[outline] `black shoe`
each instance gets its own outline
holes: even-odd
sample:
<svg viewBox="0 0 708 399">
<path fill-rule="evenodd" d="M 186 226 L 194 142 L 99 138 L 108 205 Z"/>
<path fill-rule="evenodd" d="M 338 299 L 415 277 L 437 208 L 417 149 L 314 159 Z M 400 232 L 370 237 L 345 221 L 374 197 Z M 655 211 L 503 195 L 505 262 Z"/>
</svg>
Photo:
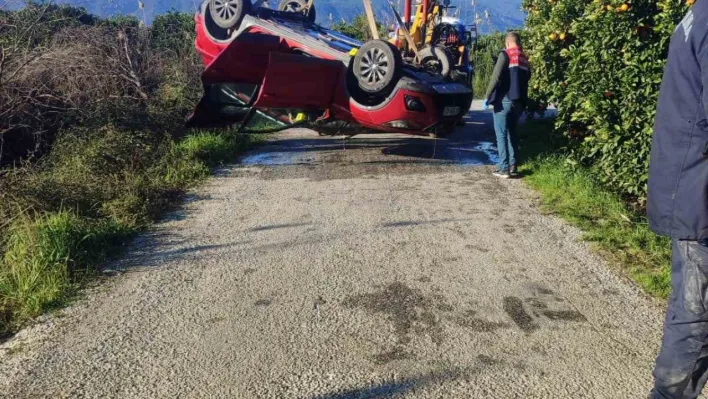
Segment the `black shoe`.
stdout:
<svg viewBox="0 0 708 399">
<path fill-rule="evenodd" d="M 509 173 L 510 177 L 512 177 L 514 178 L 519 176 L 518 169 L 516 165 L 514 165 L 510 167 Z"/>
</svg>

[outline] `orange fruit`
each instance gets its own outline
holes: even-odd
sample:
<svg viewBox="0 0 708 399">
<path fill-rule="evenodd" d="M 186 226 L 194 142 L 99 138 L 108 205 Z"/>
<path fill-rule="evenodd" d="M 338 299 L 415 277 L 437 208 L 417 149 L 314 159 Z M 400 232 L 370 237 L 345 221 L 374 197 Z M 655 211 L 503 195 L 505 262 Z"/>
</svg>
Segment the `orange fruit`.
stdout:
<svg viewBox="0 0 708 399">
<path fill-rule="evenodd" d="M 695 2 L 695 0 L 686 0 L 686 4 L 689 6 L 692 6 Z"/>
<path fill-rule="evenodd" d="M 549 36 L 550 39 L 554 41 L 556 40 L 558 36 L 557 35 L 556 33 L 551 33 Z"/>
<path fill-rule="evenodd" d="M 619 9 L 623 12 L 625 12 L 629 10 L 629 6 L 626 2 L 625 4 L 622 4 Z M 686 1 L 690 1 L 692 0 L 688 0 Z"/>
<path fill-rule="evenodd" d="M 559 35 L 559 39 L 563 41 L 564 40 L 565 40 L 567 36 L 566 33 L 560 33 Z"/>
</svg>

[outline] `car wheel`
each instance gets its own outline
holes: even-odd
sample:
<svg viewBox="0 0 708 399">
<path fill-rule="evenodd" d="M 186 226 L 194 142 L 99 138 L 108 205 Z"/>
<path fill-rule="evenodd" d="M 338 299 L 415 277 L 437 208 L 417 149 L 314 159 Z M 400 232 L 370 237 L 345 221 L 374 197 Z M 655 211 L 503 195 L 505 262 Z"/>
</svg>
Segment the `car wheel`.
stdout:
<svg viewBox="0 0 708 399">
<path fill-rule="evenodd" d="M 282 0 L 279 5 L 278 10 L 287 12 L 300 13 L 305 14 L 305 9 L 307 5 L 308 1 L 306 0 Z M 307 19 L 313 24 L 316 20 L 316 9 L 313 3 L 308 14 L 306 14 Z"/>
<path fill-rule="evenodd" d="M 358 51 L 355 57 L 353 65 L 353 72 L 362 90 L 371 94 L 384 94 L 390 90 L 397 82 L 401 72 L 402 64 L 401 54 L 394 45 L 382 40 L 373 40 L 364 44 Z"/>
<path fill-rule="evenodd" d="M 429 46 L 424 48 L 420 52 L 420 61 L 423 68 L 431 73 L 445 77 L 449 77 L 452 70 L 452 61 L 451 56 L 448 50 L 439 46 L 431 47 Z"/>
<path fill-rule="evenodd" d="M 251 5 L 251 0 L 209 0 L 209 9 L 210 15 L 215 24 L 221 28 L 226 29 L 236 29 L 244 16 L 250 11 Z"/>
</svg>

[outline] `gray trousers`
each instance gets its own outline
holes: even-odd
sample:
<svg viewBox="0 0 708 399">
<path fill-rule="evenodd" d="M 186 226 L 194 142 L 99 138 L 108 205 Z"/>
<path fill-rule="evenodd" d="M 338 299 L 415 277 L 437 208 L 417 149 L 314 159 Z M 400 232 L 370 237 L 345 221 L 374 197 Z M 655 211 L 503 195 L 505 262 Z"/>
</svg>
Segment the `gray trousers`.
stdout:
<svg viewBox="0 0 708 399">
<path fill-rule="evenodd" d="M 673 240 L 673 246 L 671 278 L 673 291 L 669 300 L 664 329 L 664 334 L 661 351 L 657 359 L 654 373 L 655 387 L 652 394 L 654 399 L 696 399 L 701 392 L 708 379 L 708 247 L 694 241 L 685 241 Z"/>
</svg>

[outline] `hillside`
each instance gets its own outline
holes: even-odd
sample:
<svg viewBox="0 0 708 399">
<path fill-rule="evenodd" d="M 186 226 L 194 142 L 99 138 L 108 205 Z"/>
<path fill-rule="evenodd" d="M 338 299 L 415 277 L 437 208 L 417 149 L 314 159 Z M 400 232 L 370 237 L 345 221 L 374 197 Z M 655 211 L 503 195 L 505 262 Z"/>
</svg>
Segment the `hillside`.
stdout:
<svg viewBox="0 0 708 399">
<path fill-rule="evenodd" d="M 119 14 L 132 14 L 144 19 L 148 22 L 158 15 L 172 9 L 176 9 L 180 11 L 192 11 L 197 9 L 202 0 L 178 0 L 166 1 L 144 0 L 144 10 L 139 10 L 138 0 L 99 0 L 95 1 L 83 0 L 58 0 L 57 3 L 65 3 L 84 7 L 91 12 L 101 16 L 107 16 Z M 502 30 L 523 25 L 525 16 L 521 9 L 521 0 L 477 0 L 477 12 L 484 20 L 484 11 L 488 10 L 490 14 L 489 23 L 483 22 L 480 26 L 480 32 L 485 33 L 497 30 Z M 318 7 L 319 22 L 326 26 L 330 25 L 330 20 L 336 22 L 342 19 L 349 21 L 355 16 L 363 12 L 363 6 L 361 0 L 315 0 Z M 387 0 L 373 0 L 377 15 L 383 22 L 392 22 L 394 18 L 387 4 Z M 460 11 L 465 20 L 471 22 L 474 18 L 474 13 L 470 0 L 452 0 L 452 4 L 461 7 Z M 399 4 L 401 0 L 394 0 L 394 3 Z M 270 1 L 275 6 L 276 0 Z"/>
</svg>

